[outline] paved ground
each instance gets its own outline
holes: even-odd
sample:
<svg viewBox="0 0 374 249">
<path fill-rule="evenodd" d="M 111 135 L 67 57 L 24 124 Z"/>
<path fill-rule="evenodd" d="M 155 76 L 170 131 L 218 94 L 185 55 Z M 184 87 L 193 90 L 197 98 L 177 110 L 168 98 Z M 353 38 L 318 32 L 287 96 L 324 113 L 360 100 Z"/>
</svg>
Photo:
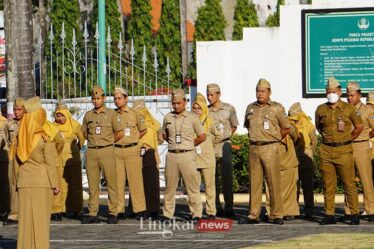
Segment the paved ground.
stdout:
<svg viewBox="0 0 374 249">
<path fill-rule="evenodd" d="M 235 220 L 230 232 L 208 232 L 206 233 L 198 232 L 196 227 L 186 226 L 184 231 L 182 227 L 186 222 L 178 222 L 180 231 L 176 226 L 174 229 L 165 228 L 164 237 L 162 233 L 163 230 L 155 229 L 150 230 L 148 221 L 143 221 L 143 226 L 139 221 L 132 219 L 120 220 L 119 225 L 107 225 L 105 216 L 106 210 L 106 206 L 101 206 L 101 213 L 102 223 L 94 225 L 81 225 L 79 220 L 65 219 L 61 222 L 52 222 L 51 229 L 51 248 L 67 248 L 71 249 L 86 248 L 169 248 L 237 248 L 269 242 L 275 242 L 303 236 L 325 233 L 347 233 L 351 232 L 362 233 L 374 233 L 374 223 L 370 223 L 365 220 L 361 220 L 361 226 L 352 226 L 342 223 L 330 226 L 322 226 L 318 225 L 318 221 L 322 216 L 322 205 L 318 204 L 315 221 L 307 221 L 300 219 L 292 221 L 286 221 L 285 225 L 281 226 L 264 223 L 257 225 L 237 225 Z M 17 226 L 0 226 L 0 249 L 10 249 L 16 247 L 17 230 Z M 188 208 L 183 200 L 179 200 L 176 213 L 177 217 L 186 217 Z M 247 205 L 237 205 L 235 208 L 237 215 L 236 219 L 243 217 L 247 214 Z M 340 203 L 337 209 L 338 213 L 337 215 L 341 216 L 343 211 Z"/>
</svg>

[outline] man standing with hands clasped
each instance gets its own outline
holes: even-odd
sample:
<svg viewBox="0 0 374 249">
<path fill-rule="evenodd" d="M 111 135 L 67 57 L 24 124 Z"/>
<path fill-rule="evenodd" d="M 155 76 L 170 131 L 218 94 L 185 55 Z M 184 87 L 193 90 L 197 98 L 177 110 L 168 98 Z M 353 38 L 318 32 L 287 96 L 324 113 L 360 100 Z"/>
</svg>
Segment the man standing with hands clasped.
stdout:
<svg viewBox="0 0 374 249">
<path fill-rule="evenodd" d="M 335 211 L 335 194 L 338 174 L 343 183 L 348 206 L 351 216 L 350 225 L 359 225 L 360 222 L 358 212 L 358 195 L 355 183 L 355 176 L 353 155 L 352 142 L 359 136 L 363 129 L 363 123 L 361 118 L 356 111 L 354 106 L 340 100 L 342 93 L 341 87 L 338 81 L 334 77 L 330 77 L 327 82 L 326 91 L 328 102 L 318 106 L 315 115 L 316 127 L 322 137 L 322 144 L 320 147 L 320 170 L 322 177 L 324 187 L 325 211 L 325 216 L 319 224 L 324 225 L 335 224 L 336 222 L 334 215 Z"/>
</svg>

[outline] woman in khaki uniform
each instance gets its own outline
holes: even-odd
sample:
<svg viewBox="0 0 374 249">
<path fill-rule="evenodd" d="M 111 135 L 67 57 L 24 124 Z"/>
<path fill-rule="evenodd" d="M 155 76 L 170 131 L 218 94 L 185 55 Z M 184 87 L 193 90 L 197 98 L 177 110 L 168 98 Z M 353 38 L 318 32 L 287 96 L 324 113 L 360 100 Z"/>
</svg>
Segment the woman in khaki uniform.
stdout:
<svg viewBox="0 0 374 249">
<path fill-rule="evenodd" d="M 205 97 L 199 93 L 198 93 L 195 101 L 193 105 L 193 112 L 198 115 L 201 122 L 204 128 L 206 136 L 206 140 L 202 143 L 196 147 L 197 159 L 197 167 L 199 175 L 198 179 L 199 181 L 199 187 L 201 183 L 201 177 L 203 177 L 205 182 L 206 208 L 206 212 L 209 219 L 215 219 L 216 213 L 215 200 L 216 196 L 215 181 L 215 152 L 214 148 L 213 141 L 221 141 L 223 137 L 222 133 L 217 130 L 214 124 L 214 120 L 208 116 L 209 112 Z"/>
<path fill-rule="evenodd" d="M 80 124 L 72 118 L 70 111 L 63 105 L 59 105 L 55 113 L 55 122 L 54 124 L 62 134 L 65 140 L 65 143 L 61 155 L 63 171 L 63 175 L 61 183 L 61 191 L 63 207 L 63 212 L 71 214 L 73 218 L 79 218 L 80 212 L 83 206 L 83 197 L 81 165 L 80 150 L 83 145 L 85 140 L 82 133 Z"/>
<path fill-rule="evenodd" d="M 17 249 L 49 249 L 49 232 L 51 205 L 53 193 L 56 194 L 59 192 L 57 185 L 55 162 L 53 155 L 54 145 L 47 137 L 41 125 L 46 121 L 46 112 L 41 106 L 39 97 L 35 97 L 25 102 L 25 107 L 27 112 L 24 116 L 21 122 L 16 142 L 17 146 L 12 148 L 10 155 L 12 160 L 16 156 L 17 166 L 13 169 L 17 172 L 16 176 L 19 199 L 19 219 Z"/>
<path fill-rule="evenodd" d="M 147 133 L 142 137 L 140 138 L 139 142 L 141 147 L 142 161 L 143 166 L 142 171 L 144 188 L 146 207 L 146 211 L 148 216 L 153 218 L 157 218 L 159 214 L 160 204 L 160 196 L 159 173 L 159 166 L 160 160 L 157 149 L 159 142 L 164 142 L 158 140 L 158 134 L 161 128 L 160 124 L 151 114 L 146 107 L 143 99 L 139 100 L 135 100 L 133 105 L 133 109 L 142 115 L 144 118 L 147 129 Z"/>
</svg>

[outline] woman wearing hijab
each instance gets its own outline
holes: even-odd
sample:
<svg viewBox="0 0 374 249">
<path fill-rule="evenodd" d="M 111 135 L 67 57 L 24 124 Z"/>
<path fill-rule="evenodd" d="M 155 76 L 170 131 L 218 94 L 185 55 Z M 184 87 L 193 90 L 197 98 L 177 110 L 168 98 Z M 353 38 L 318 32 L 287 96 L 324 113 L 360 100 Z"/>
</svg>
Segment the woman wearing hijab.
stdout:
<svg viewBox="0 0 374 249">
<path fill-rule="evenodd" d="M 144 188 L 146 203 L 146 211 L 149 217 L 155 218 L 159 217 L 158 216 L 160 205 L 160 200 L 159 171 L 158 166 L 160 162 L 159 156 L 157 150 L 158 144 L 163 142 L 163 140 L 160 141 L 158 138 L 159 131 L 161 127 L 160 123 L 153 117 L 146 107 L 143 99 L 139 100 L 135 100 L 133 106 L 134 109 L 143 116 L 146 124 L 147 129 L 147 133 L 140 139 L 141 151 L 143 168 L 142 169 Z"/>
<path fill-rule="evenodd" d="M 42 126 L 46 120 L 46 111 L 41 107 L 41 103 L 39 97 L 33 97 L 25 102 L 26 113 L 21 121 L 17 138 L 15 141 L 15 146 L 12 145 L 10 155 L 11 159 L 15 158 L 17 163 L 15 168 L 17 185 L 19 200 L 19 219 L 17 249 L 49 249 L 49 231 L 51 207 L 53 194 L 59 194 L 59 189 L 57 183 L 55 161 L 53 150 L 54 146 L 44 131 Z"/>
<path fill-rule="evenodd" d="M 83 205 L 83 197 L 81 165 L 80 150 L 83 145 L 85 140 L 81 131 L 81 126 L 72 116 L 66 105 L 60 104 L 57 107 L 55 114 L 55 126 L 61 133 L 65 141 L 64 146 L 60 155 L 61 156 L 63 172 L 61 179 L 61 191 L 63 207 L 62 212 L 65 212 L 73 218 L 79 218 Z"/>
<path fill-rule="evenodd" d="M 196 100 L 193 105 L 193 112 L 198 115 L 201 122 L 204 128 L 206 135 L 206 140 L 202 143 L 196 147 L 197 159 L 197 167 L 199 174 L 199 186 L 201 182 L 201 177 L 203 177 L 205 184 L 206 206 L 206 211 L 208 218 L 212 220 L 215 219 L 216 214 L 215 197 L 216 199 L 215 182 L 215 151 L 213 145 L 214 141 L 218 141 L 222 140 L 222 134 L 215 128 L 213 119 L 209 117 L 209 110 L 207 106 L 205 97 L 202 94 L 198 93 L 196 97 Z"/>
</svg>

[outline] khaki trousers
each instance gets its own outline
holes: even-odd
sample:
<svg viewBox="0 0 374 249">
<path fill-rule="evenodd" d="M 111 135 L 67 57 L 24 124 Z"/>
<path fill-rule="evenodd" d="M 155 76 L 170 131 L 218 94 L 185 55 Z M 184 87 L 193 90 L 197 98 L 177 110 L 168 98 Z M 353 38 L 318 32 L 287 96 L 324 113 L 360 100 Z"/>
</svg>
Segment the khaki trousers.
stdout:
<svg viewBox="0 0 374 249">
<path fill-rule="evenodd" d="M 348 146 L 352 146 L 350 145 L 338 147 L 332 147 L 325 145 L 320 145 L 320 169 L 324 187 L 325 215 L 335 215 L 335 198 L 337 179 L 337 173 L 339 176 L 343 183 L 346 196 L 347 196 L 347 204 L 351 214 L 353 215 L 358 214 L 358 196 L 357 189 L 355 183 L 355 175 L 354 166 L 353 155 L 351 151 Z"/>
<path fill-rule="evenodd" d="M 297 199 L 299 202 L 300 188 L 301 186 L 302 190 L 302 191 L 304 199 L 304 214 L 309 215 L 313 214 L 314 204 L 314 185 L 313 181 L 314 177 L 314 168 L 313 161 L 311 157 L 307 155 L 303 155 L 298 158 L 299 160 L 299 173 L 298 190 Z"/>
<path fill-rule="evenodd" d="M 273 219 L 276 218 L 283 218 L 283 206 L 281 190 L 281 176 L 279 164 L 279 144 L 275 143 L 261 146 L 250 145 L 249 150 L 249 165 L 250 189 L 249 214 L 248 219 L 258 219 L 261 212 L 262 189 L 264 176 L 269 189 L 270 201 L 270 211 L 269 218 Z"/>
<path fill-rule="evenodd" d="M 9 161 L 9 166 L 8 175 L 9 179 L 10 199 L 10 212 L 8 216 L 8 219 L 14 220 L 18 220 L 18 196 L 16 183 L 14 174 L 14 161 Z"/>
<path fill-rule="evenodd" d="M 201 184 L 201 179 L 203 176 L 205 185 L 206 207 L 206 211 L 207 215 L 216 215 L 216 207 L 215 203 L 216 197 L 215 174 L 215 168 L 199 168 L 198 171 L 198 186 L 202 185 Z"/>
<path fill-rule="evenodd" d="M 115 147 L 115 154 L 116 166 L 117 178 L 118 200 L 118 208 L 117 206 L 118 213 L 123 213 L 125 210 L 125 193 L 126 177 L 128 180 L 129 189 L 132 201 L 133 212 L 137 213 L 142 212 L 146 210 L 145 196 L 144 191 L 143 179 L 142 170 L 142 160 L 140 154 L 139 146 L 132 146 L 134 147 L 122 148 Z"/>
<path fill-rule="evenodd" d="M 374 214 L 374 191 L 372 173 L 371 156 L 371 152 L 369 146 L 369 141 L 366 142 L 352 143 L 353 151 L 353 155 L 355 167 L 357 169 L 363 189 L 364 195 L 364 208 L 368 216 Z M 345 198 L 345 214 L 350 215 L 350 211 L 348 207 L 347 198 Z"/>
<path fill-rule="evenodd" d="M 298 203 L 297 198 L 297 191 L 298 171 L 298 167 L 281 170 L 281 187 L 283 206 L 283 216 L 299 216 L 300 212 Z M 270 203 L 269 189 L 266 183 L 266 209 L 268 214 L 272 213 L 271 212 Z"/>
<path fill-rule="evenodd" d="M 202 205 L 198 181 L 197 164 L 197 160 L 195 151 L 189 151 L 191 152 L 179 153 L 167 153 L 166 158 L 165 174 L 166 184 L 164 199 L 163 215 L 169 218 L 173 218 L 175 209 L 175 196 L 176 190 L 180 176 L 182 176 L 189 199 L 189 207 L 192 214 L 192 218 L 202 216 Z"/>
<path fill-rule="evenodd" d="M 49 243 L 50 227 L 50 220 L 52 197 L 53 193 L 52 189 L 46 188 L 18 188 L 19 202 L 19 215 L 18 234 L 17 249 L 49 249 L 50 247 Z"/>
<path fill-rule="evenodd" d="M 116 170 L 114 148 L 112 147 L 106 147 L 100 149 L 88 148 L 86 156 L 86 168 L 88 180 L 89 188 L 89 200 L 88 207 L 90 216 L 97 216 L 99 209 L 99 196 L 100 172 L 103 172 L 107 185 L 108 193 L 108 206 L 109 214 L 116 216 L 118 214 L 117 207 L 117 183 Z"/>
</svg>

